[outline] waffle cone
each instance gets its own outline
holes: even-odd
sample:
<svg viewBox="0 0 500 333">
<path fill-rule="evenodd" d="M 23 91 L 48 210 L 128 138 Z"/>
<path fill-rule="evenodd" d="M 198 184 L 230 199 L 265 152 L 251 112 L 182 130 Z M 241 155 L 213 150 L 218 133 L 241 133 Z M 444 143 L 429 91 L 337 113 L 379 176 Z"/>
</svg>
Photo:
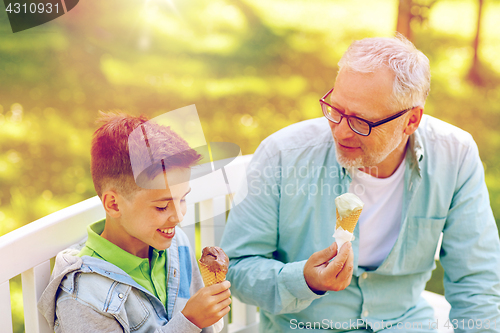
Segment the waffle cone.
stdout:
<svg viewBox="0 0 500 333">
<path fill-rule="evenodd" d="M 358 220 L 360 215 L 362 211 L 362 209 L 360 209 L 355 211 L 350 215 L 344 218 L 340 218 L 338 211 L 339 210 L 336 210 L 336 214 L 337 218 L 336 223 L 336 230 L 340 227 L 344 228 L 343 229 L 353 233 Z"/>
<path fill-rule="evenodd" d="M 200 264 L 200 270 L 205 286 L 210 286 L 217 283 L 224 281 L 226 278 L 226 274 L 223 272 L 213 272 L 209 270 L 207 266 L 201 263 Z"/>
</svg>

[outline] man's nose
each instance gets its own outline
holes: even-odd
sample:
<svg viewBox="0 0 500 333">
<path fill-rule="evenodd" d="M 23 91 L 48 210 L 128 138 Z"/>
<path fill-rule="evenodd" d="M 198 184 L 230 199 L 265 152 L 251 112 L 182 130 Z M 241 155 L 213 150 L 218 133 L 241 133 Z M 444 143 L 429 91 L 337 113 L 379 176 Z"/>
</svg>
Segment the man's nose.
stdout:
<svg viewBox="0 0 500 333">
<path fill-rule="evenodd" d="M 351 138 L 355 136 L 355 132 L 353 132 L 348 123 L 348 120 L 344 117 L 343 116 L 339 124 L 332 124 L 334 134 L 337 139 L 347 139 Z"/>
</svg>

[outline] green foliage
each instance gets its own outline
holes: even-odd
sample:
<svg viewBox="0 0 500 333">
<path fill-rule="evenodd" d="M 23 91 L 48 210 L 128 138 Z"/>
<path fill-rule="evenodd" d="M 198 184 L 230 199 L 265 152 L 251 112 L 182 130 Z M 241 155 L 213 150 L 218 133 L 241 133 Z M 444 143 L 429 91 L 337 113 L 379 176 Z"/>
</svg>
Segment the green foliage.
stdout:
<svg viewBox="0 0 500 333">
<path fill-rule="evenodd" d="M 367 2 L 359 0 L 350 2 L 328 1 L 220 1 L 196 0 L 176 2 L 150 0 L 146 2 L 112 0 L 79 4 L 70 13 L 48 24 L 16 34 L 10 33 L 6 15 L 0 18 L 0 169 L 0 235 L 54 211 L 94 195 L 89 169 L 89 146 L 98 110 L 121 109 L 135 114 L 144 113 L 152 117 L 189 104 L 196 104 L 208 141 L 229 141 L 238 144 L 245 154 L 252 153 L 266 136 L 290 124 L 321 115 L 318 100 L 333 84 L 337 69 L 336 62 L 352 40 L 377 35 L 390 35 L 395 26 L 397 7 L 392 1 Z M 415 44 L 429 56 L 433 73 L 433 84 L 426 111 L 469 131 L 477 141 L 486 169 L 486 176 L 493 204 L 499 202 L 500 194 L 497 183 L 500 135 L 497 131 L 499 122 L 500 92 L 497 86 L 477 87 L 467 83 L 466 77 L 471 60 L 475 1 L 466 0 L 458 2 L 437 1 L 426 15 L 426 24 L 414 30 Z M 500 49 L 500 41 L 496 35 L 488 32 L 499 6 L 490 3 L 485 9 L 484 63 L 492 79 L 498 78 L 499 66 L 493 51 Z M 492 205 L 496 216 L 500 215 L 498 205 Z"/>
<path fill-rule="evenodd" d="M 432 275 L 430 279 L 427 283 L 425 289 L 426 290 L 442 295 L 444 295 L 444 286 L 443 282 L 444 274 L 444 270 L 442 266 L 439 261 L 436 261 L 436 267 L 432 273 Z"/>
<path fill-rule="evenodd" d="M 24 332 L 24 328 L 23 305 L 23 299 L 21 285 L 21 275 L 19 275 L 14 278 L 10 280 L 11 305 L 11 308 L 13 316 L 13 328 L 14 332 Z"/>
<path fill-rule="evenodd" d="M 151 117 L 191 104 L 196 104 L 207 141 L 229 141 L 240 145 L 244 154 L 253 153 L 260 142 L 270 134 L 292 123 L 321 116 L 318 100 L 334 83 L 338 60 L 352 40 L 379 35 L 390 36 L 396 26 L 397 2 L 390 0 L 375 1 L 237 0 L 135 1 L 107 0 L 103 1 L 82 1 L 66 15 L 50 23 L 12 35 L 5 13 L 0 16 L 0 235 L 57 210 L 95 195 L 89 171 L 89 149 L 97 111 L 119 109 L 135 114 L 143 113 Z M 498 84 L 500 75 L 500 41 L 497 30 L 500 2 L 485 2 L 480 56 L 485 71 L 481 74 L 494 84 L 478 88 L 466 80 L 473 56 L 472 42 L 475 26 L 476 0 L 451 1 L 439 0 L 425 14 L 425 24 L 414 28 L 415 45 L 430 58 L 433 78 L 432 89 L 426 107 L 426 112 L 471 132 L 476 141 L 484 164 L 492 208 L 500 226 L 500 131 L 500 88 Z"/>
</svg>

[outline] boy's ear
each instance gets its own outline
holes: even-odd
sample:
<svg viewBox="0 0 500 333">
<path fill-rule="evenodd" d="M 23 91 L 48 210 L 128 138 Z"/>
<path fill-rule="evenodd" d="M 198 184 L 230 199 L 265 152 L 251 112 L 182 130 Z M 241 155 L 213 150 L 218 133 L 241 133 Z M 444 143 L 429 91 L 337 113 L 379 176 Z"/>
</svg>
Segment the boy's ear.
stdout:
<svg viewBox="0 0 500 333">
<path fill-rule="evenodd" d="M 103 206 L 105 210 L 108 215 L 114 218 L 117 218 L 121 216 L 120 208 L 118 203 L 120 199 L 119 194 L 112 190 L 108 190 L 102 193 L 102 200 Z"/>
</svg>

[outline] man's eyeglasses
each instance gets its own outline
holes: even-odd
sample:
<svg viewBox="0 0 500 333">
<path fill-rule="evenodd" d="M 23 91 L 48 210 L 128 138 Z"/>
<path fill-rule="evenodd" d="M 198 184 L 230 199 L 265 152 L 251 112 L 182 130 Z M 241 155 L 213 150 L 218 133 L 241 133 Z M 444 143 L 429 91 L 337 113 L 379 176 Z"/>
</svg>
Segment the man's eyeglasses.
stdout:
<svg viewBox="0 0 500 333">
<path fill-rule="evenodd" d="M 350 128 L 356 133 L 363 136 L 369 136 L 372 128 L 386 123 L 399 117 L 406 113 L 414 108 L 414 107 L 409 108 L 401 111 L 389 117 L 379 121 L 375 122 L 371 122 L 367 120 L 354 116 L 350 116 L 345 114 L 341 112 L 336 108 L 327 103 L 325 100 L 333 91 L 335 89 L 333 88 L 326 94 L 320 99 L 320 103 L 324 116 L 330 121 L 338 125 L 342 120 L 342 118 L 346 118 L 347 121 Z"/>
</svg>

